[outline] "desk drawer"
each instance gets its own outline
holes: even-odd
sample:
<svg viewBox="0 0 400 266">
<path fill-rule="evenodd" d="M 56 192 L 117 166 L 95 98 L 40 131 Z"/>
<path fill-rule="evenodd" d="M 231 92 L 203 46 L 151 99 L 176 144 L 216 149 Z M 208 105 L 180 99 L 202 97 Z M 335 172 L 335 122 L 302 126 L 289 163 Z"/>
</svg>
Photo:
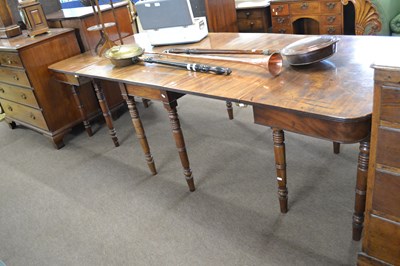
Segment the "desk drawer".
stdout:
<svg viewBox="0 0 400 266">
<path fill-rule="evenodd" d="M 263 21 L 259 19 L 254 20 L 250 19 L 238 19 L 238 25 L 239 31 L 246 32 L 246 31 L 253 32 L 264 32 Z"/>
<path fill-rule="evenodd" d="M 263 11 L 264 13 L 265 9 L 244 9 L 242 10 L 238 10 L 237 13 L 237 18 L 240 19 L 252 19 L 263 18 L 264 16 Z"/>
<path fill-rule="evenodd" d="M 271 16 L 285 16 L 289 15 L 289 8 L 288 4 L 271 4 Z"/>
<path fill-rule="evenodd" d="M 391 167 L 400 168 L 400 147 L 399 143 L 400 139 L 400 129 L 393 129 L 381 127 L 378 130 L 378 137 L 376 153 L 376 163 Z"/>
<path fill-rule="evenodd" d="M 400 125 L 400 87 L 396 87 L 382 86 L 382 91 L 380 107 L 380 116 L 381 120 L 398 124 Z"/>
<path fill-rule="evenodd" d="M 378 168 L 375 172 L 375 181 L 373 191 L 372 209 L 386 214 L 400 218 L 400 174 L 394 173 L 387 171 L 380 171 Z"/>
<path fill-rule="evenodd" d="M 291 25 L 291 21 L 289 16 L 279 16 L 277 17 L 272 17 L 272 24 L 277 27 L 285 26 L 289 26 Z"/>
<path fill-rule="evenodd" d="M 13 101 L 18 102 L 22 104 L 29 105 L 33 107 L 39 108 L 39 106 L 32 90 L 27 88 L 24 88 L 12 85 L 4 84 L 0 83 L 0 97 L 6 99 Z"/>
<path fill-rule="evenodd" d="M 293 33 L 292 28 L 289 24 L 288 26 L 282 25 L 283 26 L 279 25 L 278 25 L 277 27 L 273 26 L 272 31 L 274 33 L 278 33 L 291 34 Z"/>
<path fill-rule="evenodd" d="M 340 25 L 342 24 L 341 17 L 340 15 L 327 15 L 325 16 L 321 16 L 320 19 L 322 25 Z"/>
<path fill-rule="evenodd" d="M 14 118 L 21 121 L 32 125 L 46 130 L 49 130 L 47 126 L 46 122 L 42 113 L 40 110 L 29 107 L 2 99 L 0 99 L 0 102 L 7 116 L 11 117 L 9 118 Z"/>
<path fill-rule="evenodd" d="M 378 216 L 372 215 L 370 217 L 369 225 L 365 228 L 366 232 L 366 236 L 369 241 L 364 241 L 363 251 L 367 253 L 368 255 L 384 261 L 391 264 L 396 265 L 400 265 L 400 252 L 399 248 L 400 244 L 400 224 L 389 220 L 379 218 Z"/>
<path fill-rule="evenodd" d="M 291 15 L 292 14 L 305 14 L 309 15 L 319 13 L 320 9 L 320 5 L 319 2 L 308 2 L 304 1 L 304 2 L 295 3 L 291 3 L 290 6 Z"/>
<path fill-rule="evenodd" d="M 329 25 L 327 26 L 321 26 L 320 29 L 320 34 L 337 35 L 343 34 L 342 33 L 342 27 L 339 25 Z"/>
<path fill-rule="evenodd" d="M 340 2 L 334 1 L 329 1 L 327 2 L 322 2 L 320 3 L 320 7 L 321 13 L 333 14 L 337 14 L 342 13 L 342 5 Z"/>
<path fill-rule="evenodd" d="M 0 65 L 4 66 L 8 66 L 15 67 L 23 68 L 22 62 L 17 52 L 0 52 Z"/>
<path fill-rule="evenodd" d="M 4 67 L 0 67 L 0 81 L 8 83 L 26 87 L 30 87 L 30 83 L 25 71 L 23 70 L 8 68 Z"/>
</svg>

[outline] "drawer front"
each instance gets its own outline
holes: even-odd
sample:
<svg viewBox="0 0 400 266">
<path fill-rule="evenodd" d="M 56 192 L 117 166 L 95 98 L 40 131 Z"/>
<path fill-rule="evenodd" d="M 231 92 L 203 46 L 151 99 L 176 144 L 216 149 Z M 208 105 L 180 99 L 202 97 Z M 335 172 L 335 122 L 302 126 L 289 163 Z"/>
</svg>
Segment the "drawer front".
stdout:
<svg viewBox="0 0 400 266">
<path fill-rule="evenodd" d="M 380 119 L 389 122 L 400 124 L 400 87 L 394 87 L 382 86 L 382 90 L 380 108 Z"/>
<path fill-rule="evenodd" d="M 262 32 L 264 31 L 263 24 L 262 20 L 258 19 L 259 20 L 243 19 L 238 19 L 238 25 L 239 31 L 243 31 Z"/>
<path fill-rule="evenodd" d="M 290 26 L 291 23 L 290 18 L 289 16 L 279 16 L 277 17 L 272 17 L 272 24 L 277 27 L 286 26 Z"/>
<path fill-rule="evenodd" d="M 389 172 L 383 172 L 379 170 L 376 170 L 375 175 L 375 181 L 373 191 L 372 209 L 378 211 L 400 218 L 400 174 L 397 174 Z"/>
<path fill-rule="evenodd" d="M 0 97 L 6 99 L 13 101 L 18 102 L 22 104 L 29 105 L 33 107 L 39 108 L 36 98 L 34 94 L 33 90 L 26 88 L 19 87 L 12 85 L 4 84 L 0 83 Z"/>
<path fill-rule="evenodd" d="M 240 19 L 252 19 L 261 18 L 264 16 L 263 12 L 265 12 L 265 9 L 245 9 L 237 11 L 237 18 Z"/>
<path fill-rule="evenodd" d="M 342 25 L 342 17 L 339 15 L 327 15 L 325 16 L 321 16 L 320 19 L 322 25 Z"/>
<path fill-rule="evenodd" d="M 338 25 L 331 25 L 327 26 L 321 26 L 320 30 L 320 34 L 338 35 L 342 34 L 342 27 Z"/>
<path fill-rule="evenodd" d="M 271 4 L 270 8 L 271 10 L 271 16 L 285 16 L 289 15 L 289 8 L 288 4 Z"/>
<path fill-rule="evenodd" d="M 14 118 L 21 121 L 32 125 L 46 130 L 49 130 L 47 126 L 46 122 L 42 113 L 40 110 L 36 109 L 16 103 L 12 102 L 2 99 L 0 99 L 0 102 L 7 116 L 11 117 L 9 118 Z"/>
<path fill-rule="evenodd" d="M 30 83 L 28 78 L 24 70 L 13 69 L 11 68 L 0 67 L 0 80 L 7 83 L 26 87 L 30 87 Z"/>
<path fill-rule="evenodd" d="M 290 6 L 290 10 L 291 14 L 305 14 L 310 15 L 315 14 L 319 14 L 320 10 L 320 6 L 319 2 L 308 2 L 304 1 L 304 2 L 295 3 L 291 3 Z"/>
<path fill-rule="evenodd" d="M 285 26 L 281 25 L 283 26 L 279 26 L 277 27 L 273 26 L 272 31 L 274 33 L 278 33 L 291 34 L 293 33 L 292 28 L 291 26 Z"/>
<path fill-rule="evenodd" d="M 396 168 L 400 168 L 400 145 L 398 145 L 400 140 L 400 129 L 392 129 L 381 127 L 378 130 L 378 138 L 376 150 L 376 163 Z"/>
<path fill-rule="evenodd" d="M 320 7 L 321 13 L 328 14 L 341 14 L 342 12 L 342 5 L 340 2 L 336 1 L 329 1 L 327 2 L 322 2 L 320 3 Z"/>
<path fill-rule="evenodd" d="M 391 264 L 396 265 L 400 265 L 400 224 L 386 220 L 381 219 L 377 216 L 371 215 L 369 223 L 365 228 L 367 236 L 370 241 L 364 241 L 366 244 L 363 251 L 368 254 L 368 255 L 384 261 Z"/>
<path fill-rule="evenodd" d="M 0 52 L 0 65 L 4 66 L 8 66 L 15 67 L 23 68 L 22 62 L 17 52 Z"/>
</svg>

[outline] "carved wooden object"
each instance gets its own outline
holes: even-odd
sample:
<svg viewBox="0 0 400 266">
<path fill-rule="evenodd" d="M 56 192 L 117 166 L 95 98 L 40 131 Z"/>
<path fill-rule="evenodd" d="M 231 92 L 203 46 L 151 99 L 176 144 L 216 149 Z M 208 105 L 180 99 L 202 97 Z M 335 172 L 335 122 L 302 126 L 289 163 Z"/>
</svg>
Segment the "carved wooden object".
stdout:
<svg viewBox="0 0 400 266">
<path fill-rule="evenodd" d="M 341 0 L 344 5 L 347 5 L 349 1 L 353 3 L 355 10 L 355 31 L 356 35 L 373 35 L 381 30 L 382 25 L 379 14 L 376 8 L 373 3 L 369 0 Z"/>
</svg>

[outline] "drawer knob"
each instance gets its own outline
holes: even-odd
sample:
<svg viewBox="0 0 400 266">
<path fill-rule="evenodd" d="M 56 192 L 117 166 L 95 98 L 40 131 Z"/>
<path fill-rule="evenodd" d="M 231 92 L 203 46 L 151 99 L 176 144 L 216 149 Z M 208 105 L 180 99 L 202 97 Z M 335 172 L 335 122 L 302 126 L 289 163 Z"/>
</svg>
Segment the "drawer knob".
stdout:
<svg viewBox="0 0 400 266">
<path fill-rule="evenodd" d="M 281 12 L 283 10 L 283 6 L 281 5 L 279 5 L 279 7 L 278 5 L 274 11 L 279 12 Z"/>
<path fill-rule="evenodd" d="M 253 27 L 254 26 L 254 22 L 252 22 L 254 21 L 250 22 L 250 27 Z"/>
<path fill-rule="evenodd" d="M 7 109 L 11 112 L 13 111 L 13 108 L 10 106 L 9 105 Z"/>
<path fill-rule="evenodd" d="M 285 18 L 279 17 L 277 19 L 277 23 L 282 24 L 285 22 Z"/>
<path fill-rule="evenodd" d="M 0 93 L 5 93 L 5 90 L 2 88 L 0 88 Z"/>
<path fill-rule="evenodd" d="M 327 8 L 330 9 L 334 9 L 336 5 L 337 4 L 333 2 L 330 2 L 326 3 Z"/>
<path fill-rule="evenodd" d="M 334 27 L 329 27 L 327 32 L 330 34 L 332 34 L 336 32 L 336 28 Z"/>
<path fill-rule="evenodd" d="M 308 3 L 302 3 L 301 8 L 301 9 L 306 10 L 304 9 L 308 9 L 309 6 Z"/>
<path fill-rule="evenodd" d="M 26 100 L 27 98 L 26 94 L 22 93 L 21 96 L 22 99 Z"/>
<path fill-rule="evenodd" d="M 250 12 L 246 12 L 245 14 L 247 18 L 252 14 Z"/>
<path fill-rule="evenodd" d="M 15 76 L 14 74 L 13 79 L 17 81 L 19 80 L 19 77 L 16 75 Z"/>
<path fill-rule="evenodd" d="M 336 17 L 337 16 L 329 16 L 328 18 L 327 16 L 327 20 L 329 23 L 333 23 L 335 21 Z"/>
<path fill-rule="evenodd" d="M 34 114 L 32 113 L 31 112 L 30 117 L 31 119 L 35 120 L 36 118 Z"/>
<path fill-rule="evenodd" d="M 280 28 L 279 33 L 286 33 L 286 29 L 281 29 Z"/>
</svg>

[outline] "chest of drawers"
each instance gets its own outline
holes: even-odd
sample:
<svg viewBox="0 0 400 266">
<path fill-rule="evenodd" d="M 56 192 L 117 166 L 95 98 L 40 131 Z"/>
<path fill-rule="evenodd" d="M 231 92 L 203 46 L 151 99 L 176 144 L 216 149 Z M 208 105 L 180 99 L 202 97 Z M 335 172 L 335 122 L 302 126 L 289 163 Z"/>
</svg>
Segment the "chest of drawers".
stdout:
<svg viewBox="0 0 400 266">
<path fill-rule="evenodd" d="M 328 34 L 332 35 L 339 34 L 343 34 L 343 7 L 340 0 L 307 0 L 303 1 L 293 0 L 272 0 L 271 3 L 272 31 L 275 33 L 306 34 Z"/>
<path fill-rule="evenodd" d="M 6 120 L 13 129 L 19 124 L 39 132 L 50 138 L 55 147 L 59 148 L 64 145 L 63 140 L 65 133 L 69 131 L 71 127 L 82 121 L 79 111 L 76 106 L 71 92 L 52 78 L 51 74 L 48 69 L 49 65 L 80 53 L 81 52 L 73 29 L 51 29 L 50 33 L 39 35 L 34 38 L 27 37 L 25 33 L 17 37 L 0 40 L 0 102 L 6 114 Z M 86 107 L 91 114 L 98 113 L 99 109 L 95 95 L 90 89 L 82 92 Z"/>
<path fill-rule="evenodd" d="M 373 112 L 371 138 L 371 146 L 368 181 L 365 230 L 365 234 L 362 246 L 362 251 L 359 255 L 358 260 L 358 265 L 400 265 L 400 147 L 400 64 L 397 62 L 392 65 L 374 64 L 375 72 L 374 105 Z"/>
<path fill-rule="evenodd" d="M 269 7 L 263 7 L 259 8 L 237 9 L 237 19 L 239 32 L 268 32 L 268 28 L 271 26 L 270 19 L 270 11 Z"/>
</svg>

